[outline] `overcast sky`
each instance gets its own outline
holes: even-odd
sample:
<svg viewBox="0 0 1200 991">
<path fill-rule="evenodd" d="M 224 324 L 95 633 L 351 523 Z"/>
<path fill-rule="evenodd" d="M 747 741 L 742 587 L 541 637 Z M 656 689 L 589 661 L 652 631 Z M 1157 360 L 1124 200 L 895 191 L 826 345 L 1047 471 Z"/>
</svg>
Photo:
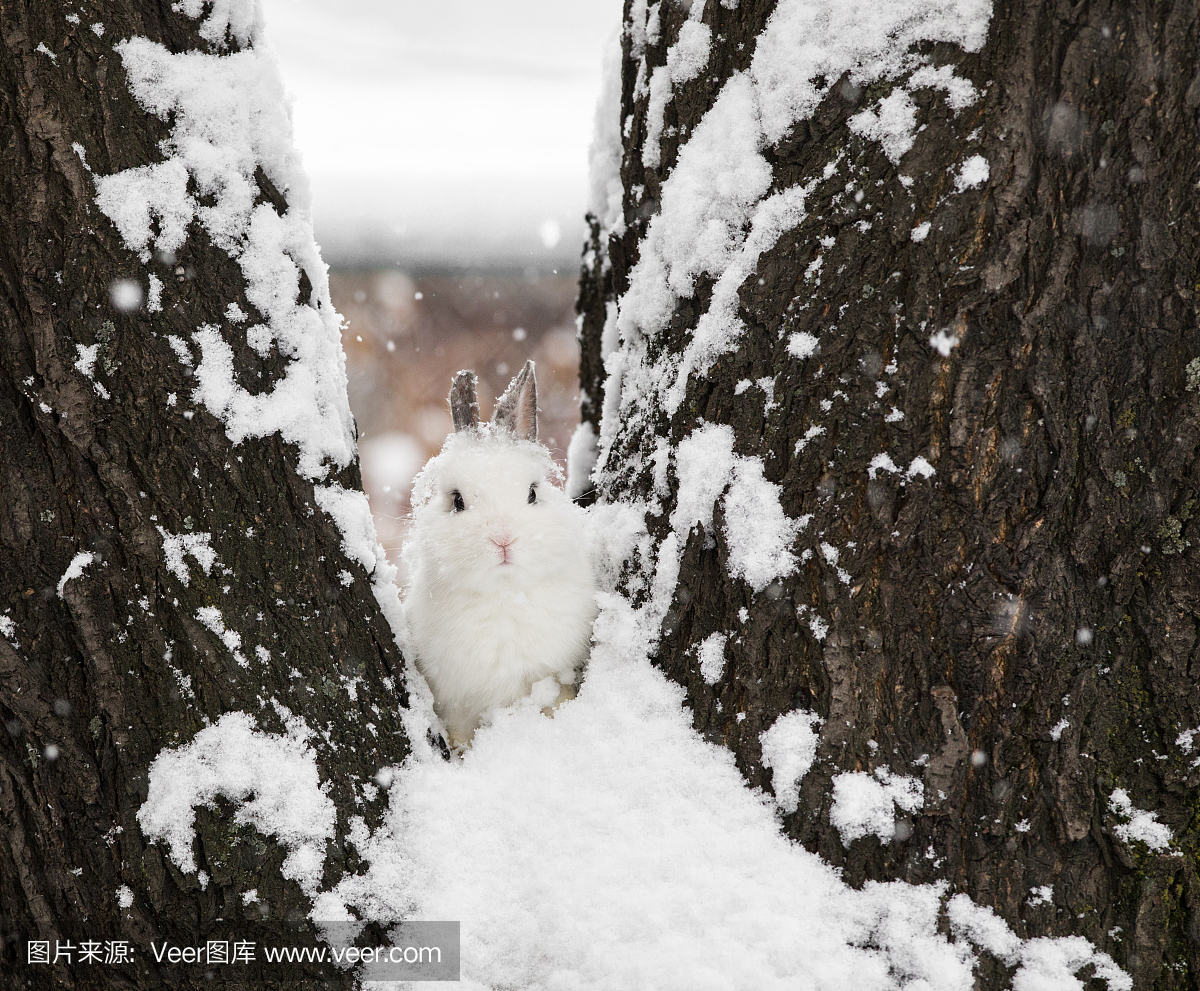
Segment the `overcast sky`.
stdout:
<svg viewBox="0 0 1200 991">
<path fill-rule="evenodd" d="M 583 235 L 588 150 L 604 46 L 619 27 L 621 0 L 277 0 L 264 0 L 268 38 L 277 50 L 286 82 L 295 97 L 296 138 L 313 181 L 317 237 L 330 263 L 379 261 L 424 263 L 561 261 L 574 265 Z"/>
</svg>

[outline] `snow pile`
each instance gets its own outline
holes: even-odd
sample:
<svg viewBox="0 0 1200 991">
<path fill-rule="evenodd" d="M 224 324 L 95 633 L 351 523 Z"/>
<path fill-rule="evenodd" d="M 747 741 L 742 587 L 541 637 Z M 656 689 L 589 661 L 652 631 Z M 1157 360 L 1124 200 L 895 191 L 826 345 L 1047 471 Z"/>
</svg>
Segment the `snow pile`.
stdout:
<svg viewBox="0 0 1200 991">
<path fill-rule="evenodd" d="M 91 379 L 94 375 L 94 367 L 98 357 L 99 344 L 87 345 L 76 344 L 78 359 L 73 366 L 85 377 Z"/>
<path fill-rule="evenodd" d="M 147 839 L 168 842 L 170 858 L 181 870 L 190 873 L 197 871 L 193 851 L 195 807 L 212 806 L 219 795 L 237 804 L 234 822 L 253 826 L 263 834 L 273 836 L 290 851 L 282 867 L 283 876 L 296 881 L 312 897 L 321 883 L 326 840 L 333 838 L 336 813 L 333 803 L 322 791 L 315 759 L 305 742 L 310 732 L 298 718 L 289 719 L 286 736 L 258 731 L 248 713 L 233 712 L 201 730 L 188 745 L 160 752 L 148 770 L 148 796 L 136 816 Z"/>
<path fill-rule="evenodd" d="M 151 272 L 148 276 L 149 288 L 149 293 L 147 301 L 147 311 L 152 313 L 161 312 L 162 308 L 161 301 L 162 292 L 164 285 L 160 279 Z"/>
<path fill-rule="evenodd" d="M 337 484 L 314 486 L 314 496 L 317 503 L 336 523 L 342 535 L 342 550 L 346 557 L 359 562 L 370 575 L 383 558 L 383 551 L 378 543 L 367 497 L 362 491 L 348 490 Z"/>
<path fill-rule="evenodd" d="M 918 477 L 927 479 L 932 477 L 937 473 L 928 460 L 922 456 L 917 456 L 912 461 L 909 468 L 906 473 L 906 477 L 910 479 Z"/>
<path fill-rule="evenodd" d="M 833 805 L 830 812 L 830 823 L 837 828 L 844 845 L 873 833 L 885 844 L 890 843 L 896 833 L 895 805 L 910 813 L 918 812 L 924 805 L 924 791 L 922 783 L 915 777 L 894 774 L 886 767 L 875 768 L 874 776 L 865 772 L 844 772 L 833 777 Z"/>
<path fill-rule="evenodd" d="M 958 911 L 964 920 L 952 939 L 937 931 L 947 894 L 944 887 L 889 883 L 851 889 L 823 860 L 780 836 L 773 803 L 746 788 L 729 751 L 703 741 L 691 727 L 681 689 L 652 667 L 646 655 L 650 630 L 624 597 L 606 594 L 589 671 L 579 695 L 547 719 L 532 698 L 495 714 L 460 761 L 443 762 L 422 746 L 401 766 L 379 775 L 390 787 L 388 818 L 373 835 L 358 821 L 351 836 L 369 868 L 317 897 L 312 916 L 316 920 L 438 918 L 462 920 L 463 988 L 610 989 L 616 987 L 789 989 L 800 987 L 821 991 L 970 991 L 977 950 L 986 939 L 1027 975 L 1066 974 L 1091 962 L 1107 968 L 1110 989 L 1131 987 L 1110 960 L 1078 940 L 1020 941 L 993 912 L 968 903 Z M 790 713 L 763 736 L 779 792 L 811 762 L 814 718 Z M 602 523 L 616 531 L 616 516 L 605 516 Z M 1050 964 L 1033 960 L 1043 948 Z"/>
<path fill-rule="evenodd" d="M 754 85 L 744 73 L 732 77 L 679 153 L 676 166 L 662 186 L 661 211 L 650 222 L 627 291 L 619 305 L 617 327 L 623 346 L 623 360 L 610 370 L 606 390 L 620 389 L 622 412 L 628 412 L 632 400 L 644 402 L 661 393 L 665 410 L 672 414 L 682 400 L 688 372 L 705 372 L 717 355 L 728 349 L 744 329 L 737 316 L 737 289 L 778 237 L 803 219 L 806 187 L 797 187 L 763 200 L 771 184 L 771 167 L 761 154 L 762 134 L 756 111 Z M 649 358 L 649 343 L 666 328 L 678 300 L 692 295 L 697 278 L 705 274 L 717 279 L 709 309 L 702 316 L 682 361 L 666 356 L 655 362 Z M 601 431 L 603 457 L 605 432 Z"/>
<path fill-rule="evenodd" d="M 2 636 L 15 648 L 19 648 L 19 642 L 16 636 L 16 625 L 12 618 L 6 615 L 0 615 L 0 636 Z"/>
<path fill-rule="evenodd" d="M 843 568 L 839 566 L 840 555 L 841 551 L 829 543 L 824 541 L 819 544 L 822 556 L 825 560 L 834 570 L 842 584 L 849 585 L 851 581 L 849 573 Z"/>
<path fill-rule="evenodd" d="M 90 380 L 96 393 L 106 400 L 111 396 L 105 386 L 95 379 L 95 364 L 98 359 L 102 345 L 98 343 L 90 345 L 84 345 L 76 343 L 76 349 L 78 358 L 73 367 L 86 378 Z"/>
<path fill-rule="evenodd" d="M 663 186 L 661 212 L 652 219 L 643 242 L 643 252 L 632 273 L 629 289 L 621 301 L 620 326 L 623 337 L 638 328 L 649 336 L 665 328 L 678 299 L 692 294 L 697 277 L 703 274 L 718 276 L 724 271 L 744 241 L 743 231 L 756 205 L 768 191 L 772 176 L 770 165 L 758 152 L 762 135 L 756 120 L 753 84 L 746 75 L 736 75 L 726 85 L 680 152 L 677 164 Z"/>
<path fill-rule="evenodd" d="M 760 734 L 763 766 L 772 770 L 772 786 L 777 804 L 785 813 L 795 813 L 799 802 L 799 784 L 815 760 L 819 738 L 820 717 L 800 709 L 780 715 L 770 728 Z"/>
<path fill-rule="evenodd" d="M 981 186 L 990 177 L 990 170 L 987 160 L 981 155 L 974 155 L 964 162 L 960 171 L 955 177 L 955 187 L 957 192 L 961 192 Z"/>
<path fill-rule="evenodd" d="M 1139 841 L 1145 844 L 1151 851 L 1160 852 L 1170 849 L 1173 837 L 1169 827 L 1158 821 L 1154 813 L 1135 808 L 1127 792 L 1123 789 L 1115 789 L 1109 798 L 1109 809 L 1114 815 L 1127 820 L 1112 827 L 1112 833 L 1127 844 Z"/>
<path fill-rule="evenodd" d="M 815 354 L 819 346 L 818 338 L 806 332 L 795 332 L 788 339 L 788 353 L 799 359 L 807 359 Z"/>
<path fill-rule="evenodd" d="M 938 330 L 935 334 L 931 335 L 928 342 L 931 347 L 944 357 L 948 357 L 952 349 L 960 344 L 960 339 L 955 335 L 951 334 L 948 330 L 943 328 Z"/>
<path fill-rule="evenodd" d="M 915 138 L 916 122 L 916 106 L 908 92 L 904 88 L 898 87 L 879 102 L 874 109 L 866 109 L 850 119 L 848 125 L 851 132 L 878 142 L 889 160 L 898 165 L 904 153 L 911 148 Z"/>
<path fill-rule="evenodd" d="M 783 0 L 757 43 L 752 71 L 762 90 L 762 118 L 768 139 L 773 143 L 784 137 L 796 120 L 808 118 L 845 72 L 854 86 L 865 88 L 881 80 L 912 73 L 908 84 L 913 88 L 941 88 L 948 92 L 951 107 L 957 110 L 973 101 L 973 91 L 965 80 L 956 80 L 948 66 L 940 71 L 927 69 L 925 59 L 910 50 L 921 41 L 949 42 L 969 51 L 978 51 L 983 45 L 991 15 L 992 0 L 899 0 L 883 5 L 864 0 Z"/>
<path fill-rule="evenodd" d="M 1194 740 L 1200 729 L 1193 729 L 1180 732 L 1175 742 L 1185 755 L 1190 755 L 1195 747 Z M 1195 757 L 1190 764 L 1192 768 L 1200 766 L 1200 757 Z"/>
<path fill-rule="evenodd" d="M 242 46 L 261 39 L 262 25 L 260 0 L 175 0 L 171 8 L 193 19 L 201 18 L 206 5 L 210 14 L 201 21 L 199 35 L 215 47 L 223 47 L 228 32 Z"/>
<path fill-rule="evenodd" d="M 1037 907 L 1043 905 L 1053 904 L 1053 886 L 1044 885 L 1034 887 L 1030 889 L 1030 897 L 1026 900 L 1026 904 L 1031 907 Z"/>
<path fill-rule="evenodd" d="M 868 475 L 870 479 L 875 479 L 878 471 L 886 471 L 890 473 L 898 473 L 900 470 L 895 464 L 889 455 L 882 453 L 873 458 L 868 469 Z"/>
</svg>

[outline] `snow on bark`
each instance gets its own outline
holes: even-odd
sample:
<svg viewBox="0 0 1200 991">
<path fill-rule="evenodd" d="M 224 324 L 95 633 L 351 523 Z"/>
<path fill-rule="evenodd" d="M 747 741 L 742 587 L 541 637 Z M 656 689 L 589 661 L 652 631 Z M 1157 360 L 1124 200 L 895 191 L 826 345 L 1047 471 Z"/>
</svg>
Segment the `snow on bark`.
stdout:
<svg viewBox="0 0 1200 991">
<path fill-rule="evenodd" d="M 600 241 L 601 249 L 606 250 L 609 233 L 621 236 L 624 231 L 623 198 L 624 192 L 620 174 L 623 154 L 621 135 L 621 52 L 619 36 L 615 35 L 608 44 L 604 55 L 601 93 L 595 111 L 593 137 L 589 150 L 589 189 L 588 210 L 598 221 L 603 232 Z"/>
<path fill-rule="evenodd" d="M 763 152 L 784 138 L 797 121 L 809 116 L 844 73 L 856 87 L 906 75 L 908 87 L 942 89 L 956 111 L 977 95 L 971 84 L 929 64 L 911 49 L 920 41 L 952 42 L 972 52 L 981 47 L 991 15 L 990 0 L 932 3 L 915 0 L 882 6 L 829 0 L 785 0 L 774 12 L 757 44 L 750 71 L 734 73 L 679 153 L 675 167 L 662 183 L 661 212 L 651 220 L 620 306 L 619 326 L 626 357 L 616 364 L 604 389 L 621 393 L 621 412 L 640 421 L 660 404 L 671 415 L 679 407 L 690 375 L 706 373 L 717 356 L 733 348 L 743 328 L 737 317 L 737 290 L 754 269 L 759 256 L 806 217 L 805 196 L 813 188 L 794 187 L 767 195 L 775 178 Z M 911 146 L 916 127 L 915 107 L 907 90 L 899 87 L 852 121 L 852 130 L 879 141 L 895 162 Z M 700 274 L 718 279 L 713 299 L 697 326 L 694 342 L 682 359 L 669 353 L 651 360 L 649 345 L 663 332 L 679 300 L 690 297 Z M 702 65 L 690 18 L 668 55 L 668 65 L 654 71 L 649 84 L 647 167 L 657 167 L 658 140 L 651 140 L 661 116 L 656 97 L 674 78 L 670 53 L 678 51 L 678 67 Z M 645 74 L 643 49 L 650 29 L 637 25 L 641 8 L 634 7 L 629 28 L 633 54 L 640 59 L 639 82 Z M 975 163 L 967 170 L 973 180 L 980 171 Z"/>
<path fill-rule="evenodd" d="M 1152 851 L 1159 852 L 1169 850 L 1173 837 L 1170 829 L 1156 818 L 1155 813 L 1138 809 L 1134 806 L 1127 792 L 1118 788 L 1113 791 L 1109 799 L 1109 811 L 1125 820 L 1114 826 L 1112 830 L 1115 835 L 1126 843 L 1141 841 Z"/>
<path fill-rule="evenodd" d="M 186 588 L 190 581 L 190 573 L 185 560 L 185 555 L 192 557 L 201 568 L 205 575 L 209 574 L 216 559 L 216 552 L 210 547 L 211 533 L 201 532 L 186 534 L 173 534 L 160 526 L 156 527 L 163 541 L 163 554 L 168 569 Z"/>
<path fill-rule="evenodd" d="M 819 740 L 819 730 L 822 720 L 815 714 L 799 708 L 780 715 L 771 726 L 760 734 L 763 766 L 772 769 L 772 786 L 777 804 L 786 813 L 796 812 L 799 802 L 799 784 L 814 762 Z"/>
<path fill-rule="evenodd" d="M 242 638 L 237 632 L 226 628 L 222 614 L 217 607 L 208 606 L 199 608 L 196 613 L 196 618 L 220 639 L 239 666 L 246 668 L 250 665 L 241 650 Z"/>
<path fill-rule="evenodd" d="M 192 850 L 196 806 L 215 807 L 215 798 L 223 797 L 236 804 L 234 821 L 275 837 L 290 851 L 282 867 L 282 876 L 297 881 L 306 894 L 313 896 L 321 883 L 325 854 L 325 841 L 334 837 L 335 805 L 321 790 L 315 757 L 305 742 L 311 732 L 297 716 L 287 720 L 287 735 L 259 732 L 249 714 L 233 711 L 199 732 L 187 745 L 162 751 L 148 769 L 148 795 L 138 812 L 137 818 L 147 839 L 167 842 L 171 859 L 183 872 L 194 873 L 197 868 Z"/>
<path fill-rule="evenodd" d="M 209 14 L 202 20 L 199 30 L 199 35 L 215 47 L 224 47 L 227 32 L 241 45 L 248 45 L 261 39 L 263 23 L 260 0 L 177 0 L 172 5 L 172 9 L 194 19 L 200 18 L 207 6 Z"/>
<path fill-rule="evenodd" d="M 127 247 L 147 262 L 155 250 L 169 255 L 184 245 L 191 223 L 199 223 L 215 244 L 236 260 L 245 279 L 245 295 L 263 320 L 238 331 L 248 315 L 232 300 L 224 310 L 229 326 L 199 325 L 191 336 L 200 354 L 192 397 L 222 422 L 232 443 L 276 433 L 297 448 L 299 475 L 316 483 L 356 458 L 353 420 L 348 403 L 340 318 L 330 301 L 327 272 L 313 236 L 309 187 L 293 142 L 289 102 L 272 54 L 259 46 L 220 55 L 228 36 L 245 46 L 261 41 L 261 16 L 257 0 L 183 0 L 173 8 L 197 19 L 207 10 L 199 32 L 217 51 L 173 53 L 148 39 L 134 37 L 115 45 L 128 77 L 131 92 L 144 109 L 172 126 L 161 146 L 165 160 L 95 178 L 97 204 L 118 229 Z M 372 574 L 375 594 L 395 632 L 402 634 L 404 624 L 394 580 L 396 573 L 378 544 L 366 497 L 334 485 L 316 487 L 317 503 L 331 515 L 343 535 L 343 551 Z M 283 376 L 254 394 L 236 381 L 232 343 L 240 335 L 263 358 L 275 350 L 286 360 Z M 187 585 L 178 540 L 163 535 L 168 568 Z M 283 214 L 260 196 L 258 172 L 288 198 Z M 182 363 L 191 366 L 195 360 L 185 341 L 173 335 L 168 341 Z M 303 276 L 312 288 L 306 298 L 299 298 Z M 185 549 L 203 563 L 194 540 Z M 154 299 L 162 291 L 151 282 Z"/>
<path fill-rule="evenodd" d="M 84 569 L 94 562 L 96 556 L 91 552 L 78 552 L 69 563 L 67 568 L 57 584 L 57 594 L 60 599 L 64 597 L 64 591 L 67 583 L 73 579 L 82 576 Z"/>
<path fill-rule="evenodd" d="M 803 524 L 787 517 L 779 506 L 780 486 L 765 480 L 761 458 L 739 456 L 733 451 L 734 437 L 733 428 L 725 424 L 709 424 L 693 432 L 678 445 L 675 462 L 679 486 L 671 521 L 676 559 L 673 566 L 660 557 L 660 566 L 677 572 L 688 533 L 697 523 L 708 532 L 713 528 L 713 512 L 718 501 L 724 494 L 725 534 L 729 550 L 727 565 L 730 575 L 744 579 L 755 591 L 761 591 L 772 581 L 792 573 L 798 561 L 790 546 Z"/>
<path fill-rule="evenodd" d="M 981 155 L 974 155 L 964 162 L 959 172 L 955 177 L 955 187 L 957 192 L 962 192 L 968 189 L 976 188 L 984 183 L 990 177 L 990 168 L 986 159 Z"/>
<path fill-rule="evenodd" d="M 689 81 L 699 75 L 707 65 L 711 46 L 711 29 L 700 21 L 704 8 L 704 3 L 694 3 L 681 29 L 678 40 L 667 50 L 666 65 L 657 67 L 651 74 L 649 82 L 649 104 L 647 114 L 647 133 L 643 147 L 642 160 L 645 168 L 657 168 L 661 160 L 661 140 L 666 109 L 673 95 L 674 86 Z"/>
<path fill-rule="evenodd" d="M 339 319 L 330 302 L 326 270 L 313 240 L 308 188 L 293 142 L 287 99 L 274 59 L 265 51 L 254 48 L 223 55 L 189 51 L 176 54 L 157 44 L 136 36 L 116 45 L 135 97 L 145 110 L 172 124 L 170 136 L 163 142 L 164 161 L 96 178 L 97 205 L 115 223 L 127 246 L 148 261 L 152 250 L 171 253 L 183 246 L 189 225 L 197 220 L 214 242 L 236 260 L 244 273 L 246 296 L 265 319 L 268 339 L 287 360 L 287 373 L 270 388 L 253 395 L 234 380 L 232 349 L 226 339 L 235 331 L 204 325 L 192 335 L 203 355 L 196 369 L 196 398 L 224 423 L 232 442 L 276 432 L 298 448 L 301 475 L 312 480 L 327 476 L 330 464 L 344 468 L 355 456 L 353 424 L 348 404 Z M 258 203 L 258 169 L 288 197 L 289 207 L 281 216 L 270 202 Z M 239 38 L 246 21 L 231 4 L 218 5 L 205 24 L 225 21 Z M 298 299 L 302 272 L 313 288 L 309 299 Z M 189 179 L 198 193 L 188 193 Z"/>
<path fill-rule="evenodd" d="M 716 684 L 722 676 L 725 668 L 725 646 L 729 638 L 728 633 L 714 632 L 701 642 L 696 649 L 701 675 L 707 684 Z"/>
<path fill-rule="evenodd" d="M 947 904 L 947 914 L 951 929 L 955 936 L 971 943 L 1017 969 L 1012 978 L 1011 987 L 1017 991 L 1083 991 L 1084 984 L 1074 976 L 1085 966 L 1094 966 L 1096 977 L 1105 981 L 1110 991 L 1132 991 L 1133 981 L 1108 955 L 1098 951 L 1083 937 L 1036 938 L 1023 941 L 1012 932 L 1004 921 L 989 908 L 975 904 L 967 894 L 959 893 L 950 898 Z"/>
<path fill-rule="evenodd" d="M 838 829 L 843 843 L 847 846 L 855 840 L 874 833 L 883 843 L 890 843 L 895 833 L 895 806 L 911 813 L 920 810 L 924 802 L 924 790 L 920 781 L 913 777 L 893 774 L 887 767 L 878 767 L 873 776 L 864 772 L 848 772 L 835 775 L 833 779 L 833 806 L 830 812 L 830 822 Z"/>
</svg>

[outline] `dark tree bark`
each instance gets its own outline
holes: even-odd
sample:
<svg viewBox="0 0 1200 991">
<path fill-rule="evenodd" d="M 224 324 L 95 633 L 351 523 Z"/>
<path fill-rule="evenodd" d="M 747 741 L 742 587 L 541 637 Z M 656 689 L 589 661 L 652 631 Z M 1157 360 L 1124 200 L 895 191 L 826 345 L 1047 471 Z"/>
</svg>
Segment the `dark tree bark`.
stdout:
<svg viewBox="0 0 1200 991">
<path fill-rule="evenodd" d="M 1081 933 L 1128 970 L 1138 988 L 1200 988 L 1197 853 L 1200 773 L 1177 736 L 1197 726 L 1200 531 L 1195 512 L 1200 436 L 1200 229 L 1198 9 L 1193 2 L 997 3 L 980 53 L 938 44 L 925 53 L 973 82 L 983 97 L 956 116 L 932 91 L 914 91 L 921 131 L 898 166 L 846 124 L 904 78 L 861 89 L 835 83 L 815 113 L 767 150 L 775 191 L 816 180 L 806 219 L 763 255 L 738 292 L 747 334 L 703 376 L 692 376 L 674 418 L 659 410 L 656 433 L 676 444 L 700 420 L 733 425 L 738 454 L 761 456 L 789 517 L 813 516 L 794 548 L 815 550 L 794 574 L 759 594 L 728 575 L 725 533 L 692 531 L 655 663 L 686 688 L 696 728 L 732 750 L 749 784 L 771 788 L 758 734 L 797 706 L 824 716 L 817 761 L 802 783 L 799 811 L 785 818 L 786 833 L 844 869 L 847 879 L 943 880 L 1000 913 L 1020 936 Z M 709 0 L 702 15 L 714 38 L 708 66 L 667 104 L 659 167 L 642 167 L 649 99 L 638 94 L 627 3 L 622 83 L 624 234 L 611 236 L 597 221 L 582 285 L 584 416 L 598 425 L 605 387 L 600 340 L 606 304 L 622 300 L 677 154 L 733 73 L 747 69 L 774 3 L 744 0 L 733 9 Z M 924 778 L 925 804 L 886 844 L 871 836 L 845 846 L 828 820 L 835 774 L 884 766 Z M 627 471 L 654 443 L 623 419 L 601 474 L 600 501 L 646 497 L 652 470 Z M 1118 787 L 1172 830 L 1169 853 L 1119 839 L 1110 797 Z M 650 347 L 680 355 L 707 305 L 713 282 L 701 279 Z M 662 3 L 660 37 L 644 49 L 648 71 L 665 64 L 688 10 Z M 714 631 L 733 631 L 721 680 L 706 684 L 693 647 Z M 987 158 L 990 179 L 956 194 L 955 172 L 973 154 Z M 921 456 L 937 471 L 930 479 L 868 469 L 882 451 L 902 469 Z M 819 337 L 819 353 L 801 360 L 786 349 L 794 331 Z M 773 375 L 776 407 L 765 410 L 763 392 L 734 385 Z M 657 541 L 668 533 L 673 494 L 649 523 Z M 848 585 L 818 548 L 821 541 L 837 546 Z M 1030 888 L 1053 885 L 1052 904 L 1030 904 Z M 958 340 L 944 357 L 928 341 L 940 331 Z M 803 617 L 816 614 L 831 626 L 821 641 Z M 992 962 L 982 986 L 1000 987 L 1004 968 Z M 821 172 L 842 151 L 846 162 L 824 181 Z M 924 222 L 932 233 L 919 243 L 909 233 Z M 812 425 L 826 429 L 795 450 Z M 821 256 L 819 283 L 805 272 Z M 861 196 L 844 195 L 849 173 Z"/>
<path fill-rule="evenodd" d="M 184 743 L 227 711 L 249 711 L 265 733 L 284 730 L 274 700 L 306 719 L 324 787 L 338 808 L 337 838 L 327 845 L 325 883 L 357 868 L 354 848 L 343 841 L 353 814 L 374 826 L 386 801 L 363 787 L 381 766 L 399 762 L 409 749 L 397 712 L 407 699 L 400 678 L 401 658 L 362 566 L 342 555 L 340 534 L 297 471 L 297 451 L 276 435 L 232 445 L 222 423 L 191 401 L 191 371 L 168 347 L 168 333 L 187 341 L 200 323 L 220 326 L 229 301 L 256 319 L 236 263 L 194 223 L 175 261 L 142 264 L 95 205 L 93 180 L 73 142 L 99 175 L 158 161 L 167 127 L 136 104 L 112 44 L 133 35 L 160 41 L 171 51 L 208 50 L 193 21 L 164 3 L 90 5 L 82 23 L 70 23 L 56 4 L 3 0 L 0 7 L 0 556 L 0 615 L 12 624 L 0 643 L 0 911 L 4 986 L 89 987 L 209 986 L 202 967 L 174 969 L 154 963 L 149 941 L 201 944 L 217 919 L 270 924 L 303 917 L 311 907 L 297 884 L 279 876 L 285 849 L 233 820 L 229 806 L 197 812 L 195 852 L 209 884 L 176 869 L 162 846 L 145 842 L 135 815 L 147 795 L 147 767 L 162 749 Z M 131 965 L 26 967 L 23 940 L 130 940 L 136 956 Z M 166 568 L 158 526 L 173 534 L 208 531 L 218 562 L 209 575 L 192 566 L 187 587 Z M 161 312 L 121 312 L 109 301 L 112 281 L 150 272 L 164 283 Z M 270 383 L 282 373 L 283 358 L 259 359 L 239 335 L 229 335 L 238 376 Z M 196 612 L 216 605 L 251 659 L 243 668 Z M 94 376 L 112 398 L 105 399 L 75 368 L 76 345 L 100 345 Z M 56 592 L 69 563 L 82 550 L 96 555 L 91 566 Z M 283 212 L 288 198 L 260 173 L 258 197 Z M 357 462 L 329 478 L 359 490 Z M 301 275 L 301 300 L 324 273 Z M 120 885 L 133 892 L 128 909 L 116 901 Z M 255 646 L 269 649 L 269 662 L 254 657 Z M 238 983 L 238 972 L 219 972 L 220 980 Z"/>
</svg>

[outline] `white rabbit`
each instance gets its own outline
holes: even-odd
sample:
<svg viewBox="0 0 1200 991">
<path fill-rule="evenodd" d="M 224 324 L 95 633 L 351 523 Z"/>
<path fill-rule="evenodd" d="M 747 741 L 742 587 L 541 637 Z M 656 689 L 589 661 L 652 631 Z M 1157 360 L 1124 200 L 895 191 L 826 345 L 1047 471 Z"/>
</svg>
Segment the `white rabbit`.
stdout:
<svg viewBox="0 0 1200 991">
<path fill-rule="evenodd" d="M 582 511 L 570 501 L 561 488 L 561 472 L 545 447 L 537 443 L 536 382 L 530 360 L 499 399 L 491 423 L 480 425 L 474 372 L 461 371 L 454 377 L 449 398 L 456 430 L 413 481 L 413 532 L 403 551 L 411 576 L 404 604 L 416 663 L 432 689 L 436 709 L 455 747 L 469 743 L 484 714 L 529 695 L 533 684 L 553 675 L 565 689 L 559 700 L 570 697 L 576 673 L 587 657 L 597 605 Z"/>
</svg>

